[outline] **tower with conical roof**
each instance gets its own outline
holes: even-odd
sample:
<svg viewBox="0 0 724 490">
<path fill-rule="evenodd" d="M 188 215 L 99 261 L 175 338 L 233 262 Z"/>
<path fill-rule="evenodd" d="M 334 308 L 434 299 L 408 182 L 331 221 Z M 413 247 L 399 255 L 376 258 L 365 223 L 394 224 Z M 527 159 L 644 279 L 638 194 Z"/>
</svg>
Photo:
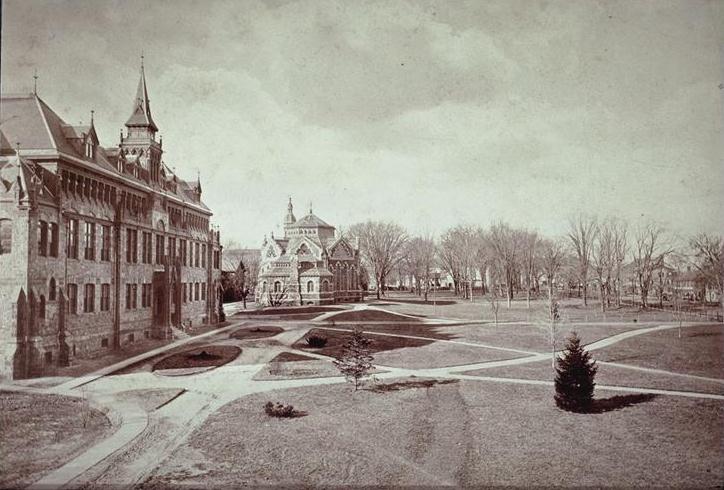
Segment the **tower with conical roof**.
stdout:
<svg viewBox="0 0 724 490">
<path fill-rule="evenodd" d="M 284 224 L 285 235 L 286 237 L 288 227 L 296 222 L 296 219 L 294 215 L 293 210 L 292 198 L 290 196 L 287 207 L 287 213 L 285 217 Z"/>
<path fill-rule="evenodd" d="M 131 115 L 125 124 L 127 129 L 126 136 L 121 138 L 120 146 L 127 160 L 136 163 L 143 169 L 142 177 L 150 183 L 158 183 L 161 175 L 162 144 L 155 139 L 158 128 L 154 122 L 151 114 L 149 97 L 146 83 L 143 57 L 141 57 L 140 77 Z"/>
</svg>

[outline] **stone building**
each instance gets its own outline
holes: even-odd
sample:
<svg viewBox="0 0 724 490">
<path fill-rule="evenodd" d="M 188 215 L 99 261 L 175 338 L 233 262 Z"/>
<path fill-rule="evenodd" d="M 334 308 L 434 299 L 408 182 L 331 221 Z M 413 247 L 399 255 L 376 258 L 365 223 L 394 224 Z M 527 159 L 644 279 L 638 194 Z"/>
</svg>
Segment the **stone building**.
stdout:
<svg viewBox="0 0 724 490">
<path fill-rule="evenodd" d="M 151 114 L 143 64 L 130 118 L 117 146 L 102 148 L 97 137 L 92 112 L 89 126 L 68 125 L 37 94 L 1 96 L 2 120 L 0 127 L 0 378 L 20 378 L 39 375 L 70 363 L 74 357 L 97 356 L 145 338 L 168 338 L 172 327 L 214 323 L 219 320 L 221 251 L 218 232 L 210 227 L 211 210 L 201 201 L 201 183 L 182 180 L 163 163 L 163 146 Z"/>
<path fill-rule="evenodd" d="M 284 238 L 265 238 L 262 245 L 258 279 L 255 295 L 257 303 L 268 305 L 285 305 L 330 304 L 340 302 L 359 301 L 364 297 L 360 279 L 360 258 L 357 240 L 352 241 L 335 232 L 335 228 L 313 214 L 311 207 L 307 215 L 298 220 L 294 216 L 292 202 L 290 198 L 284 223 Z"/>
</svg>

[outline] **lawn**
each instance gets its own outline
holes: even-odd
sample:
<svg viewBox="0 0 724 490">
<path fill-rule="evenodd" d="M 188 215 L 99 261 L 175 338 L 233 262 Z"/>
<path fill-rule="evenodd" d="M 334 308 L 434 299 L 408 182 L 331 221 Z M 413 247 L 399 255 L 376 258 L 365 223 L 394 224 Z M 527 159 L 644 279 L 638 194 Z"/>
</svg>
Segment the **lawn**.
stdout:
<svg viewBox="0 0 724 490">
<path fill-rule="evenodd" d="M 682 338 L 678 338 L 678 329 L 664 330 L 625 340 L 595 352 L 595 356 L 600 360 L 651 368 L 666 370 L 687 374 L 724 379 L 724 324 L 714 324 L 682 328 Z"/>
<path fill-rule="evenodd" d="M 598 385 L 606 385 L 645 388 L 700 392 L 724 395 L 724 383 L 715 382 L 641 371 L 603 364 L 599 364 L 595 380 Z M 536 380 L 553 381 L 555 376 L 549 360 L 539 362 L 534 362 L 517 365 L 502 367 L 479 369 L 465 372 L 464 374 L 492 377 L 529 379 Z M 608 392 L 600 391 L 596 395 L 606 397 Z M 597 353 L 593 352 L 594 359 Z"/>
<path fill-rule="evenodd" d="M 344 345 L 351 336 L 350 333 L 331 330 L 314 328 L 309 331 L 305 337 L 300 339 L 291 346 L 294 348 L 332 357 L 340 357 L 343 353 L 343 349 Z M 370 350 L 373 354 L 378 352 L 407 347 L 419 347 L 425 345 L 430 344 L 433 340 L 413 339 L 367 334 L 366 336 L 372 340 Z M 327 343 L 325 347 L 321 348 L 310 348 L 305 339 L 305 338 L 312 335 L 322 336 L 327 338 Z"/>
<path fill-rule="evenodd" d="M 383 366 L 416 369 L 425 369 L 456 366 L 467 364 L 500 360 L 521 357 L 521 354 L 486 348 L 442 342 L 435 342 L 424 346 L 403 348 L 382 352 L 375 355 L 374 363 Z"/>
<path fill-rule="evenodd" d="M 551 388 L 468 381 L 408 389 L 354 391 L 349 384 L 308 387 L 253 395 L 231 402 L 213 415 L 156 469 L 143 486 L 149 489 L 175 485 L 216 487 L 269 485 L 324 486 L 362 485 L 555 486 L 719 486 L 724 478 L 721 419 L 724 402 L 666 397 L 632 397 L 625 408 L 594 414 L 571 414 L 555 408 Z M 273 419 L 264 414 L 263 406 L 267 400 L 289 404 L 309 414 L 295 419 Z"/>
<path fill-rule="evenodd" d="M 112 428 L 107 418 L 100 412 L 92 409 L 81 399 L 61 396 L 8 392 L 0 392 L 0 484 L 1 488 L 14 488 L 27 485 L 71 460 L 100 440 L 110 434 Z"/>
<path fill-rule="evenodd" d="M 369 310 L 363 310 L 347 311 L 333 315 L 325 321 L 330 322 L 344 322 L 367 321 L 401 322 L 419 322 L 416 319 L 391 313 L 384 311 L 367 309 Z"/>
</svg>

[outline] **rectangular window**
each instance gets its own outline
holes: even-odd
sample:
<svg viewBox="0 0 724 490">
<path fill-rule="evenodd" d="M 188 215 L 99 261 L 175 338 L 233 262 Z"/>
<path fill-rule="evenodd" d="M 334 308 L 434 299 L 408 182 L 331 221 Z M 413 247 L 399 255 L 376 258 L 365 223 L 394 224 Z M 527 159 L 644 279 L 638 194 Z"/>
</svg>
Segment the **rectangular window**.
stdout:
<svg viewBox="0 0 724 490">
<path fill-rule="evenodd" d="M 151 307 L 152 295 L 152 284 L 142 284 L 142 308 Z"/>
<path fill-rule="evenodd" d="M 182 292 L 182 299 L 183 303 L 186 303 L 187 301 L 187 284 L 185 283 L 183 283 Z"/>
<path fill-rule="evenodd" d="M 142 237 L 142 263 L 148 264 L 152 262 L 152 246 L 151 239 L 152 241 L 152 236 L 150 232 L 143 232 Z"/>
<path fill-rule="evenodd" d="M 87 313 L 94 312 L 95 308 L 95 284 L 86 284 L 84 294 L 84 312 Z"/>
<path fill-rule="evenodd" d="M 137 309 L 137 284 L 126 284 L 126 309 Z"/>
<path fill-rule="evenodd" d="M 156 235 L 156 264 L 163 264 L 163 260 L 165 249 L 165 240 L 164 236 L 160 235 Z"/>
<path fill-rule="evenodd" d="M 194 265 L 195 267 L 199 267 L 200 243 L 194 243 Z"/>
<path fill-rule="evenodd" d="M 186 240 L 182 239 L 181 238 L 179 245 L 179 253 L 181 258 L 181 262 L 183 266 L 187 266 L 187 244 Z"/>
<path fill-rule="evenodd" d="M 126 259 L 128 263 L 138 263 L 137 252 L 137 247 L 138 243 L 137 236 L 137 230 L 127 229 L 126 234 Z"/>
<path fill-rule="evenodd" d="M 95 223 L 86 222 L 85 227 L 84 242 L 85 240 L 84 258 L 87 260 L 95 260 L 95 242 L 96 240 Z"/>
<path fill-rule="evenodd" d="M 101 284 L 101 288 L 100 311 L 108 311 L 110 308 L 110 284 Z"/>
<path fill-rule="evenodd" d="M 108 339 L 109 338 L 102 338 L 101 341 L 101 347 L 108 347 L 109 344 Z"/>
<path fill-rule="evenodd" d="M 199 299 L 199 283 L 194 283 L 194 301 L 198 301 Z"/>
<path fill-rule="evenodd" d="M 201 246 L 201 266 L 202 268 L 206 268 L 206 253 L 207 249 L 205 244 Z"/>
<path fill-rule="evenodd" d="M 176 257 L 176 239 L 171 237 L 169 237 L 168 244 L 168 254 L 170 257 L 172 261 L 174 261 Z"/>
<path fill-rule="evenodd" d="M 49 223 L 50 237 L 50 248 L 49 255 L 52 257 L 58 257 L 59 239 L 59 229 L 57 223 Z"/>
<path fill-rule="evenodd" d="M 78 257 L 79 228 L 77 219 L 70 218 L 67 222 L 66 227 L 66 233 L 67 237 L 66 244 L 66 254 L 68 258 L 77 259 Z"/>
<path fill-rule="evenodd" d="M 204 301 L 206 300 L 206 283 L 201 283 L 201 300 Z"/>
<path fill-rule="evenodd" d="M 66 288 L 67 294 L 67 307 L 68 313 L 73 314 L 77 314 L 77 284 L 68 284 Z"/>
<path fill-rule="evenodd" d="M 46 256 L 47 252 L 48 232 L 48 223 L 41 220 L 38 226 L 38 254 L 41 256 Z"/>
<path fill-rule="evenodd" d="M 101 225 L 101 261 L 110 261 L 111 245 L 111 227 L 108 225 Z"/>
</svg>

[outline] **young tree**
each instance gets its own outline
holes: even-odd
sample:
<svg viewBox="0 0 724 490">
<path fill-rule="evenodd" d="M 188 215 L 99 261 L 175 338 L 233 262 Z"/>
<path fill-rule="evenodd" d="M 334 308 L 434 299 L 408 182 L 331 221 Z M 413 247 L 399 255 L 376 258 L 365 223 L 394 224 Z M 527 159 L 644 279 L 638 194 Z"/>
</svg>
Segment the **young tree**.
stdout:
<svg viewBox="0 0 724 490">
<path fill-rule="evenodd" d="M 350 338 L 345 344 L 343 348 L 343 353 L 340 358 L 333 361 L 338 370 L 344 375 L 348 382 L 354 383 L 355 391 L 357 391 L 361 383 L 362 378 L 368 376 L 369 372 L 372 368 L 372 364 L 373 358 L 370 352 L 370 348 L 371 340 L 364 336 L 361 329 L 355 328 Z"/>
<path fill-rule="evenodd" d="M 596 236 L 597 228 L 597 221 L 595 217 L 588 217 L 583 215 L 579 215 L 569 220 L 569 231 L 568 236 L 578 261 L 577 273 L 579 282 L 582 286 L 583 298 L 584 305 L 587 305 L 587 286 L 589 266 L 592 247 Z"/>
<path fill-rule="evenodd" d="M 595 384 L 594 380 L 597 369 L 596 363 L 592 359 L 589 353 L 581 346 L 579 336 L 574 332 L 567 339 L 566 347 L 562 357 L 557 360 L 555 383 L 555 401 L 557 406 L 567 411 L 584 412 L 590 408 L 593 400 Z"/>
<path fill-rule="evenodd" d="M 404 247 L 407 241 L 407 236 L 403 228 L 396 224 L 380 222 L 370 221 L 354 225 L 349 229 L 349 234 L 359 239 L 362 258 L 374 275 L 377 285 L 377 299 L 380 299 L 380 294 L 384 290 L 386 278 L 398 264 L 403 257 Z"/>
<path fill-rule="evenodd" d="M 548 301 L 548 314 L 545 322 L 543 322 L 548 333 L 552 354 L 552 364 L 555 368 L 556 332 L 557 324 L 560 318 L 559 311 L 559 305 L 555 298 L 555 284 L 559 278 L 561 270 L 563 266 L 565 257 L 564 247 L 560 240 L 555 240 L 543 239 L 540 245 L 538 259 L 541 271 L 546 277 Z"/>
</svg>

